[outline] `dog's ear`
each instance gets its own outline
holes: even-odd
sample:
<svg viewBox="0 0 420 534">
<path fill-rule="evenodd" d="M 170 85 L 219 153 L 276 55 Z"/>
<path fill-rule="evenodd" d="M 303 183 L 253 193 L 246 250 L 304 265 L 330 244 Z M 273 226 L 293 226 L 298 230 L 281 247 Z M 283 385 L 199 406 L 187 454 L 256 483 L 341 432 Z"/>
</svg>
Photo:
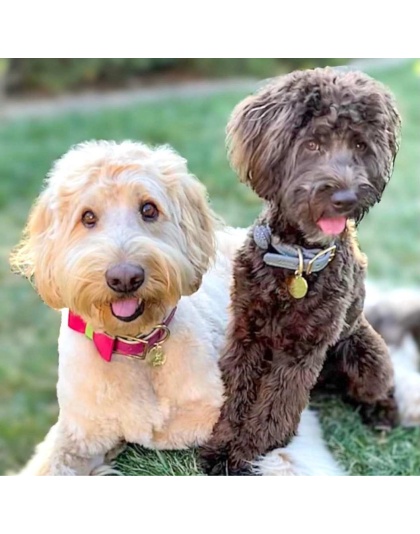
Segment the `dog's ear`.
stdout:
<svg viewBox="0 0 420 534">
<path fill-rule="evenodd" d="M 193 266 L 196 277 L 191 286 L 191 292 L 196 291 L 200 287 L 202 278 L 205 273 L 214 259 L 216 250 L 215 237 L 215 230 L 219 221 L 211 209 L 208 202 L 206 188 L 194 177 L 190 175 L 182 183 L 184 198 L 182 202 L 180 225 L 186 238 L 187 244 L 187 254 L 190 262 Z"/>
<path fill-rule="evenodd" d="M 389 145 L 393 159 L 395 159 L 399 149 L 401 137 L 401 117 L 398 111 L 395 100 L 392 95 L 388 93 L 386 96 L 386 101 L 387 117 L 388 129 L 387 127 L 388 139 Z"/>
<path fill-rule="evenodd" d="M 354 74 L 355 79 L 354 83 L 364 84 L 365 89 L 364 114 L 363 118 L 367 126 L 364 130 L 364 134 L 372 150 L 372 155 L 369 159 L 371 171 L 371 180 L 377 192 L 376 197 L 376 202 L 380 201 L 382 194 L 392 175 L 394 166 L 395 159 L 399 150 L 401 133 L 401 118 L 398 112 L 394 98 L 392 94 L 383 84 L 364 75 L 359 73 Z"/>
<path fill-rule="evenodd" d="M 260 197 L 267 199 L 271 197 L 270 191 L 279 178 L 276 174 L 278 172 L 280 163 L 286 155 L 292 142 L 295 129 L 293 125 L 296 120 L 296 113 L 290 101 L 290 85 L 287 81 L 288 77 L 284 77 L 276 80 L 275 84 L 269 85 L 256 94 L 245 99 L 236 106 L 227 125 L 227 143 L 230 161 L 233 168 L 238 174 L 241 181 L 250 185 Z"/>
<path fill-rule="evenodd" d="M 221 221 L 212 210 L 209 204 L 206 189 L 202 183 L 188 171 L 186 160 L 170 148 L 165 146 L 155 150 L 156 162 L 162 174 L 167 176 L 168 187 L 176 207 L 178 223 L 183 233 L 185 241 L 185 252 L 188 259 L 193 268 L 195 276 L 193 280 L 189 281 L 189 291 L 193 294 L 200 286 L 203 275 L 208 269 L 216 254 L 215 233 L 216 228 L 222 225 Z"/>
<path fill-rule="evenodd" d="M 31 211 L 27 224 L 20 242 L 12 252 L 10 259 L 11 266 L 14 272 L 21 274 L 33 282 L 39 294 L 46 304 L 52 308 L 59 309 L 64 307 L 54 276 L 54 256 L 57 252 L 56 247 L 57 241 L 54 236 L 57 230 L 57 224 L 54 220 L 47 189 L 38 198 Z"/>
<path fill-rule="evenodd" d="M 397 109 L 395 100 L 391 93 L 386 90 L 383 93 L 384 101 L 379 112 L 382 116 L 382 130 L 384 138 L 383 147 L 385 168 L 384 171 L 384 175 L 385 183 L 387 183 L 392 176 L 395 159 L 399 150 L 401 138 L 401 118 Z"/>
</svg>

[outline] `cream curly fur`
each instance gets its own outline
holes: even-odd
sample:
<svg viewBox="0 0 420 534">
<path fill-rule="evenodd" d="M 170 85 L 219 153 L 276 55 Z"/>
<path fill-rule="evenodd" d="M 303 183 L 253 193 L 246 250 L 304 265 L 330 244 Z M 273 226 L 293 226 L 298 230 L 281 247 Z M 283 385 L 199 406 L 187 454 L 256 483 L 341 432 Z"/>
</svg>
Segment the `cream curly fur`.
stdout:
<svg viewBox="0 0 420 534">
<path fill-rule="evenodd" d="M 207 204 L 204 187 L 188 172 L 185 161 L 169 147 L 150 148 L 140 143 L 124 142 L 120 144 L 102 141 L 84 143 L 73 148 L 54 165 L 30 216 L 22 241 L 15 251 L 12 262 L 15 269 L 32 278 L 40 295 L 50 307 L 63 308 L 59 342 L 59 376 L 57 391 L 60 410 L 59 419 L 24 470 L 24 474 L 51 475 L 85 475 L 100 472 L 108 454 L 127 441 L 158 449 L 179 449 L 201 444 L 208 438 L 218 417 L 223 398 L 223 389 L 217 363 L 227 320 L 232 255 L 244 239 L 244 232 L 231 230 L 219 232 L 217 246 L 215 240 L 217 220 Z M 67 326 L 68 308 L 80 315 L 98 331 L 105 331 L 112 335 L 136 335 L 147 332 L 163 319 L 176 304 L 178 309 L 170 326 L 171 336 L 165 344 L 167 363 L 159 368 L 115 354 L 110 364 L 100 358 L 92 342 Z M 127 324 L 111 315 L 110 304 L 116 297 L 106 283 L 104 273 L 111 266 L 122 260 L 144 266 L 147 278 L 135 295 L 145 302 L 145 312 L 137 319 Z M 313 473 L 337 474 L 341 471 L 326 451 L 315 419 L 309 415 L 310 425 L 302 421 L 300 435 L 307 436 L 314 467 Z M 256 469 L 264 474 L 311 474 L 310 465 L 302 469 L 298 459 L 302 451 L 291 446 L 257 465 Z M 160 210 L 159 220 L 145 223 L 139 215 L 139 204 L 152 200 Z M 85 210 L 92 210 L 98 218 L 97 226 L 88 230 L 81 222 L 81 216 Z M 322 467 L 317 467 L 317 449 L 322 454 Z"/>
<path fill-rule="evenodd" d="M 33 279 L 38 292 L 49 306 L 63 311 L 59 340 L 59 379 L 57 389 L 60 411 L 59 419 L 22 473 L 42 475 L 83 475 L 107 472 L 106 462 L 127 440 L 152 448 L 169 449 L 186 448 L 203 443 L 209 436 L 223 402 L 223 390 L 217 363 L 227 321 L 232 257 L 247 235 L 244 230 L 225 229 L 216 233 L 217 220 L 207 204 L 204 187 L 188 172 L 185 160 L 168 147 L 150 148 L 140 143 L 126 142 L 120 144 L 102 141 L 85 143 L 75 147 L 55 164 L 32 211 L 22 240 L 11 259 L 16 270 Z M 177 311 L 170 326 L 171 336 L 165 345 L 167 361 L 163 367 L 154 368 L 145 363 L 114 354 L 112 363 L 102 361 L 91 341 L 67 327 L 68 308 L 81 315 L 98 331 L 105 331 L 113 335 L 134 335 L 147 332 L 163 319 L 176 304 Z M 256 473 L 266 475 L 339 475 L 344 473 L 325 446 L 316 414 L 306 411 L 303 415 L 297 436 L 288 447 L 273 451 L 254 463 Z M 110 305 L 115 296 L 106 284 L 104 274 L 108 267 L 120 261 L 128 261 L 143 265 L 147 278 L 136 295 L 146 303 L 144 314 L 130 323 L 121 322 L 110 313 Z M 396 394 L 403 423 L 407 425 L 420 424 L 420 393 L 419 354 L 413 339 L 408 333 L 398 346 L 391 347 L 396 375 Z M 162 212 L 157 222 L 145 223 L 139 215 L 139 204 L 152 200 Z M 369 287 L 366 311 L 386 305 L 383 292 Z M 94 211 L 99 221 L 95 229 L 86 229 L 81 223 L 81 214 L 88 209 Z M 393 302 L 401 303 L 400 295 Z"/>
</svg>

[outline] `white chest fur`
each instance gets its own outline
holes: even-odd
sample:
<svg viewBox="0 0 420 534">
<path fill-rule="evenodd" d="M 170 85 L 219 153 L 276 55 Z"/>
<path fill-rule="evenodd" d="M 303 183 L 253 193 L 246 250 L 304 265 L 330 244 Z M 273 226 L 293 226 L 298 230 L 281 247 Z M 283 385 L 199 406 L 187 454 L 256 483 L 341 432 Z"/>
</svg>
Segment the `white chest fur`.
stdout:
<svg viewBox="0 0 420 534">
<path fill-rule="evenodd" d="M 189 446 L 203 440 L 209 434 L 218 414 L 222 399 L 222 386 L 217 364 L 227 322 L 228 278 L 225 273 L 215 268 L 206 275 L 202 287 L 195 295 L 181 299 L 175 316 L 171 324 L 171 336 L 165 344 L 166 362 L 162 367 L 154 368 L 145 362 L 132 360 L 115 354 L 110 364 L 101 359 L 93 343 L 83 335 L 69 329 L 67 325 L 67 310 L 63 311 L 59 343 L 59 379 L 57 388 L 60 410 L 68 420 L 72 420 L 87 433 L 100 432 L 103 437 L 116 438 L 149 446 L 166 448 Z"/>
</svg>

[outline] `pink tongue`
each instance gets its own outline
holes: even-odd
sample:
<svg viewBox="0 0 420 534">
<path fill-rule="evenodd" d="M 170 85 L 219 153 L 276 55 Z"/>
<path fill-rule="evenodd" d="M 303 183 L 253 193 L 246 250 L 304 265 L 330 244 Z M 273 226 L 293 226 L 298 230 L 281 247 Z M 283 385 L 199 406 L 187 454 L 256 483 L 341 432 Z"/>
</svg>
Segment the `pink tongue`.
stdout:
<svg viewBox="0 0 420 534">
<path fill-rule="evenodd" d="M 325 234 L 336 235 L 342 233 L 346 226 L 346 217 L 337 217 L 335 218 L 322 218 L 318 220 L 317 224 Z"/>
<path fill-rule="evenodd" d="M 136 311 L 139 305 L 138 299 L 129 299 L 115 302 L 111 304 L 112 312 L 113 310 L 114 315 L 121 317 L 129 317 L 133 315 Z"/>
</svg>

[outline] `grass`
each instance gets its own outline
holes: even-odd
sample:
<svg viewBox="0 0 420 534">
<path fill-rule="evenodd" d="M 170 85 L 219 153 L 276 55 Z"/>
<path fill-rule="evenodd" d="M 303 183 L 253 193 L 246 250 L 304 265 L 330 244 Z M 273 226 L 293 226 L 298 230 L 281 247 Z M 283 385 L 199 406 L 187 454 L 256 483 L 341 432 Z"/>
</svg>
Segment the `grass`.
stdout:
<svg viewBox="0 0 420 534">
<path fill-rule="evenodd" d="M 374 431 L 366 427 L 361 421 L 359 414 L 337 399 L 326 399 L 314 406 L 319 412 L 325 438 L 336 459 L 353 475 L 391 476 L 420 475 L 420 454 L 419 450 L 420 438 L 420 428 L 406 429 L 399 427 L 388 433 Z"/>
<path fill-rule="evenodd" d="M 203 474 L 197 464 L 197 458 L 194 449 L 182 451 L 155 451 L 145 449 L 136 445 L 130 445 L 118 458 L 116 462 L 116 468 L 127 476 L 199 476 Z"/>
<path fill-rule="evenodd" d="M 0 126 L 0 225 L 2 237 L 0 247 L 0 473 L 18 468 L 27 460 L 35 444 L 41 440 L 58 415 L 55 393 L 58 315 L 45 307 L 27 282 L 10 274 L 7 261 L 10 249 L 17 241 L 32 202 L 41 188 L 42 180 L 53 161 L 75 143 L 93 138 L 123 139 L 127 138 L 140 139 L 152 144 L 169 143 L 188 159 L 191 170 L 206 184 L 215 209 L 232 225 L 249 225 L 259 211 L 260 203 L 250 191 L 239 183 L 227 164 L 224 146 L 224 128 L 231 109 L 245 94 L 230 93 L 197 98 L 170 100 L 119 109 L 33 120 L 21 120 Z M 374 73 L 394 90 L 404 117 L 403 141 L 394 176 L 379 207 L 375 208 L 362 224 L 360 235 L 362 247 L 369 253 L 371 276 L 400 284 L 420 284 L 418 224 L 420 184 L 417 174 L 420 165 L 420 111 L 417 101 L 420 83 L 410 64 Z M 387 436 L 375 435 L 361 425 L 356 414 L 336 401 L 328 401 L 319 407 L 329 445 L 339 459 L 353 474 L 412 474 L 420 472 L 419 430 L 397 429 Z M 154 452 L 135 447 L 127 450 L 119 459 L 119 465 L 126 474 L 198 474 L 194 452 Z"/>
</svg>

